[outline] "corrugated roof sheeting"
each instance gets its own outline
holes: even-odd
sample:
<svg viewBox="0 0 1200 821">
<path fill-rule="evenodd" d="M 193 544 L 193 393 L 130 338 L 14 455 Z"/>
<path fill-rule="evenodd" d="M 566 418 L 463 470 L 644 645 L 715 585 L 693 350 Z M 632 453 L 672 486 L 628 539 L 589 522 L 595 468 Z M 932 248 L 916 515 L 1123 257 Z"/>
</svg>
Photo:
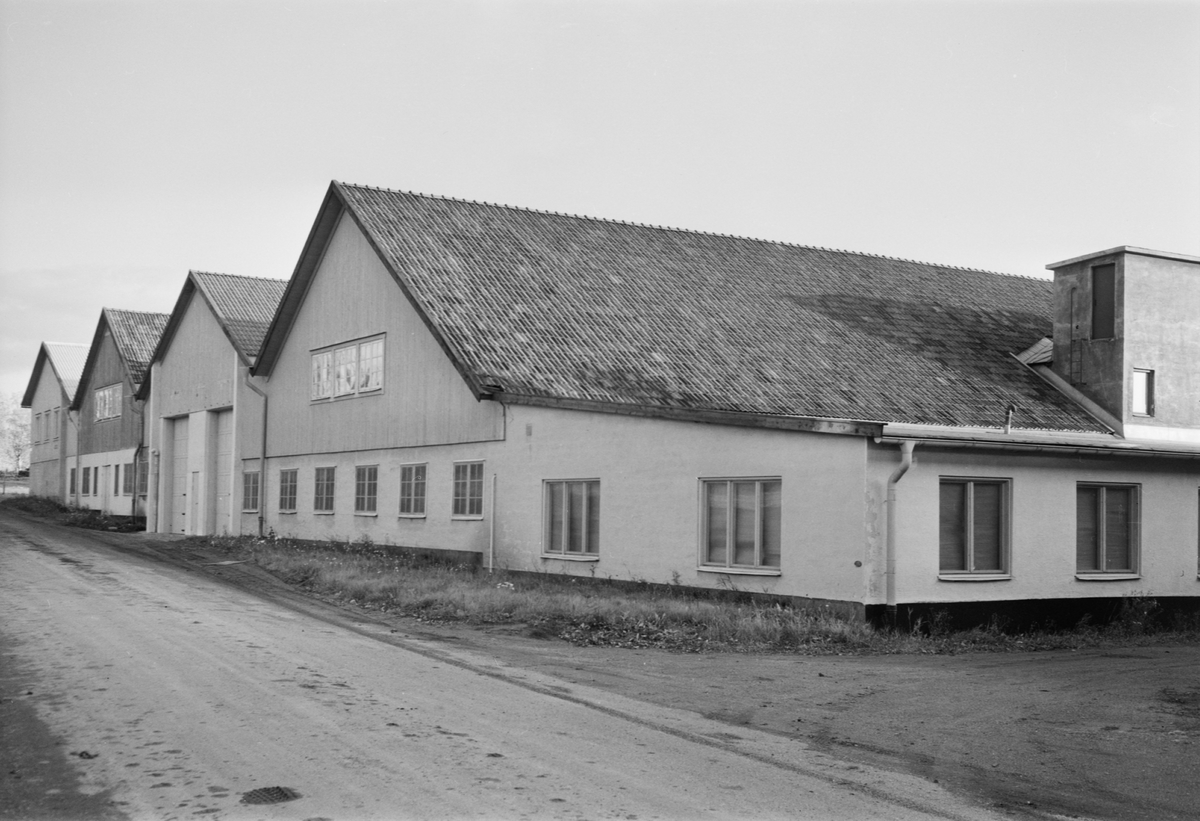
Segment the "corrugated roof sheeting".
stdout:
<svg viewBox="0 0 1200 821">
<path fill-rule="evenodd" d="M 218 318 L 225 326 L 235 346 L 244 358 L 252 360 L 257 354 L 287 285 L 287 281 L 192 271 L 191 275 L 198 286 L 202 289 Z"/>
<path fill-rule="evenodd" d="M 169 318 L 167 314 L 141 312 L 113 309 L 104 309 L 108 319 L 108 324 L 116 345 L 129 370 L 131 379 L 135 386 L 140 385 L 144 379 L 155 349 Z"/>
<path fill-rule="evenodd" d="M 499 381 L 509 392 L 566 399 L 764 414 L 964 426 L 1001 426 L 1010 403 L 1016 406 L 1015 428 L 1098 431 L 1105 428 L 1011 357 L 1051 331 L 1051 282 L 860 254 L 569 216 L 335 183 L 350 209 L 467 371 Z"/>
<path fill-rule="evenodd" d="M 44 343 L 50 358 L 68 396 L 73 398 L 76 391 L 86 363 L 89 346 L 85 344 L 75 343 L 48 343 Z"/>
</svg>

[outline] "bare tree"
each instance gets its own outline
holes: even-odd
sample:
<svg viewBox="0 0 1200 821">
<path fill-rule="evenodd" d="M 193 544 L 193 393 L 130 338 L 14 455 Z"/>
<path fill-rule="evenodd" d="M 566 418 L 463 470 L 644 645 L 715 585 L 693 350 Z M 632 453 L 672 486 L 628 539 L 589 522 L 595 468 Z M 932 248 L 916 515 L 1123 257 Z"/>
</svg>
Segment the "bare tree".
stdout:
<svg viewBox="0 0 1200 821">
<path fill-rule="evenodd" d="M 28 467 L 30 454 L 30 411 L 21 407 L 19 395 L 14 393 L 6 396 L 0 395 L 0 465 L 5 469 L 17 471 Z"/>
</svg>

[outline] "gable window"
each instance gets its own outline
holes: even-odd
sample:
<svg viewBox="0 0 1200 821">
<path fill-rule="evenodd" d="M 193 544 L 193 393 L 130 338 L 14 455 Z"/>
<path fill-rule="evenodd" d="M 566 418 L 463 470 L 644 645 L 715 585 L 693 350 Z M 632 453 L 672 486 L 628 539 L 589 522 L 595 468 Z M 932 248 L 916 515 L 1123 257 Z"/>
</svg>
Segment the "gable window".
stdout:
<svg viewBox="0 0 1200 821">
<path fill-rule="evenodd" d="M 332 513 L 334 509 L 334 493 L 335 467 L 320 467 L 315 469 L 314 511 L 320 513 Z"/>
<path fill-rule="evenodd" d="M 357 466 L 355 470 L 355 514 L 375 514 L 377 507 L 378 466 Z"/>
<path fill-rule="evenodd" d="M 95 422 L 119 417 L 121 413 L 122 395 L 122 383 L 112 385 L 94 390 L 94 416 Z"/>
<path fill-rule="evenodd" d="M 1147 416 L 1154 416 L 1154 370 L 1134 369 L 1132 375 L 1132 405 L 1131 410 L 1134 415 Z"/>
<path fill-rule="evenodd" d="M 483 462 L 472 462 L 470 463 L 455 463 L 454 468 L 452 516 L 456 517 L 469 518 L 481 518 L 483 513 Z"/>
<path fill-rule="evenodd" d="M 738 478 L 734 479 L 706 480 L 701 481 L 702 506 L 701 525 L 702 559 L 701 568 L 740 572 L 762 571 L 778 573 L 781 562 L 781 480 L 777 478 Z"/>
<path fill-rule="evenodd" d="M 82 488 L 81 493 L 85 496 L 91 495 L 90 486 L 91 488 L 91 481 L 92 469 L 86 466 L 82 471 Z"/>
<path fill-rule="evenodd" d="M 1115 337 L 1115 305 L 1116 299 L 1115 264 L 1098 265 L 1092 269 L 1092 339 L 1109 339 Z"/>
<path fill-rule="evenodd" d="M 545 486 L 545 520 L 544 553 L 568 556 L 597 556 L 600 542 L 600 482 L 596 480 L 579 481 L 546 481 Z"/>
<path fill-rule="evenodd" d="M 280 470 L 280 484 L 279 507 L 280 512 L 295 512 L 297 505 L 297 483 L 298 471 L 294 469 Z"/>
<path fill-rule="evenodd" d="M 243 501 L 242 508 L 243 512 L 257 512 L 259 507 L 260 489 L 260 472 L 256 471 L 243 473 Z"/>
<path fill-rule="evenodd" d="M 134 463 L 125 463 L 123 474 L 123 492 L 127 495 L 133 495 L 135 491 L 135 480 Z"/>
<path fill-rule="evenodd" d="M 950 575 L 1008 575 L 1008 509 L 1009 487 L 1007 481 L 973 479 L 943 478 L 940 483 L 939 528 L 939 573 Z"/>
<path fill-rule="evenodd" d="M 423 464 L 401 465 L 400 484 L 399 515 L 405 517 L 424 517 L 426 510 L 426 476 L 427 466 Z"/>
<path fill-rule="evenodd" d="M 312 378 L 310 396 L 311 400 L 345 397 L 370 393 L 381 390 L 383 386 L 384 356 L 384 338 L 380 336 L 360 342 L 336 346 L 312 354 Z"/>
<path fill-rule="evenodd" d="M 1140 530 L 1140 488 L 1135 485 L 1105 485 L 1080 483 L 1077 487 L 1077 573 L 1082 574 L 1137 574 Z"/>
</svg>

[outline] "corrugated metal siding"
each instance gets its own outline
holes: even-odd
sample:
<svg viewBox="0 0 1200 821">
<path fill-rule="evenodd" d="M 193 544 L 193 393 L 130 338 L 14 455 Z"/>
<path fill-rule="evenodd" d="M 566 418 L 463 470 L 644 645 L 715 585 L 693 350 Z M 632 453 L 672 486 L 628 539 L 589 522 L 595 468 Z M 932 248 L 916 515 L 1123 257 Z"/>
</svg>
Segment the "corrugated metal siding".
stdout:
<svg viewBox="0 0 1200 821">
<path fill-rule="evenodd" d="M 503 412 L 499 404 L 477 401 L 352 221 L 344 219 L 333 237 L 271 378 L 269 455 L 331 452 L 498 439 L 503 435 Z M 379 394 L 335 401 L 309 402 L 311 350 L 382 333 L 386 334 L 384 388 Z"/>
<path fill-rule="evenodd" d="M 232 406 L 234 398 L 233 378 L 236 353 L 203 299 L 193 296 L 155 376 L 156 381 L 151 387 L 156 397 L 156 415 L 170 417 L 192 412 Z"/>
</svg>

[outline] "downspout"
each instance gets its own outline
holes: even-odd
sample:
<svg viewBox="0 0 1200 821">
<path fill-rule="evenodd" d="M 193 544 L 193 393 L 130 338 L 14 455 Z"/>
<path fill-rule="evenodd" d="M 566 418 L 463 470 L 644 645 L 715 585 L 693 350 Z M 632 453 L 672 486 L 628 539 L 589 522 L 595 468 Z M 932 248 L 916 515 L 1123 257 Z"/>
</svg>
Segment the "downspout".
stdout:
<svg viewBox="0 0 1200 821">
<path fill-rule="evenodd" d="M 266 394 L 250 382 L 250 376 L 248 368 L 244 376 L 244 384 L 254 392 L 261 397 L 263 404 L 262 411 L 259 483 L 259 498 L 257 522 L 258 526 L 258 535 L 261 539 L 264 534 L 264 518 L 266 478 L 266 465 L 268 412 L 268 398 Z"/>
<path fill-rule="evenodd" d="M 896 568 L 896 485 L 913 464 L 913 453 L 916 443 L 912 440 L 901 441 L 901 463 L 888 479 L 886 497 L 887 517 L 885 572 L 886 598 L 886 618 L 893 628 L 896 624 L 897 609 L 895 572 Z"/>
</svg>

